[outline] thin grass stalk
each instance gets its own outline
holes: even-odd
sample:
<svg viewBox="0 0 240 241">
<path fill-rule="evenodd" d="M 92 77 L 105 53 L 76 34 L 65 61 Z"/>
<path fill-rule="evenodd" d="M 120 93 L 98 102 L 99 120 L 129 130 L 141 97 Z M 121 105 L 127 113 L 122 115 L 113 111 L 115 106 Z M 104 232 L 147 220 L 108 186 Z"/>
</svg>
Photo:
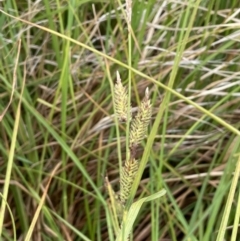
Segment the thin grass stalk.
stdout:
<svg viewBox="0 0 240 241">
<path fill-rule="evenodd" d="M 7 168 L 5 178 L 3 192 L 3 201 L 1 202 L 0 223 L 0 237 L 2 237 L 3 223 L 4 220 L 6 207 L 8 198 L 8 194 L 10 183 L 12 169 L 13 165 L 14 157 L 14 151 L 16 146 L 16 142 L 18 131 L 19 124 L 20 120 L 21 111 L 21 107 L 23 92 L 25 85 L 25 81 L 26 79 L 24 75 L 23 84 L 21 90 L 18 106 L 17 108 L 15 120 L 10 149 L 9 156 L 7 164 Z M 21 42 L 19 39 L 18 49 L 13 76 L 13 81 L 15 84 L 16 80 L 16 74 L 20 52 Z M 26 70 L 25 73 L 26 75 Z"/>
<path fill-rule="evenodd" d="M 237 235 L 239 226 L 240 214 L 240 188 L 238 188 L 238 194 L 237 207 L 236 211 L 235 216 L 233 227 L 231 238 L 231 241 L 236 241 L 237 239 Z"/>
<path fill-rule="evenodd" d="M 228 196 L 226 204 L 224 211 L 222 221 L 221 219 L 221 224 L 219 228 L 219 230 L 216 241 L 220 241 L 224 240 L 224 236 L 227 228 L 227 224 L 229 219 L 230 212 L 232 205 L 238 181 L 238 180 L 240 173 L 240 156 L 238 153 L 238 158 L 236 166 L 235 171 L 232 182 L 230 190 Z M 240 138 L 237 138 L 238 146 L 239 144 Z M 233 156 L 232 158 L 234 158 Z"/>
<path fill-rule="evenodd" d="M 121 141 L 119 127 L 119 121 L 122 122 L 129 122 L 127 121 L 131 119 L 131 111 L 129 107 L 128 106 L 129 99 L 128 92 L 124 86 L 123 87 L 119 72 L 117 70 L 116 76 L 117 80 L 116 83 L 114 87 L 114 107 L 115 117 L 116 129 L 117 137 L 118 153 L 119 163 L 119 167 L 120 181 L 122 178 L 122 164 L 121 145 Z"/>
<path fill-rule="evenodd" d="M 32 237 L 34 230 L 35 227 L 39 218 L 41 212 L 46 198 L 48 193 L 48 190 L 50 186 L 51 181 L 54 176 L 56 172 L 59 168 L 61 165 L 61 163 L 58 163 L 54 168 L 50 176 L 46 186 L 44 190 L 43 194 L 40 200 L 37 208 L 32 219 L 31 225 L 30 226 L 27 232 L 25 239 L 25 241 L 30 241 Z"/>
<path fill-rule="evenodd" d="M 62 70 L 60 79 L 61 87 L 61 93 L 62 97 L 61 106 L 61 133 L 63 133 L 62 137 L 65 142 L 66 140 L 66 135 L 63 134 L 66 132 L 67 108 L 68 88 L 69 76 L 68 72 L 69 60 L 68 52 L 69 53 L 70 42 L 66 41 L 64 45 L 64 56 Z M 63 214 L 65 219 L 67 219 L 68 207 L 67 203 L 68 203 L 67 187 L 63 182 L 62 192 L 63 190 L 63 196 L 62 200 L 63 204 Z M 61 154 L 61 155 L 63 170 L 64 170 L 61 175 L 63 179 L 63 180 L 67 179 L 66 167 L 67 163 L 67 155 L 63 150 Z"/>
<path fill-rule="evenodd" d="M 126 0 L 126 12 L 127 18 L 128 36 L 128 55 L 129 53 L 128 60 L 128 66 L 131 67 L 132 67 L 132 43 L 131 28 L 131 24 L 132 6 L 132 1 L 130 0 Z M 128 116 L 126 138 L 126 157 L 127 159 L 130 158 L 129 147 L 129 142 L 130 124 L 130 119 L 131 101 L 131 96 L 132 72 L 131 68 L 128 68 Z"/>
</svg>

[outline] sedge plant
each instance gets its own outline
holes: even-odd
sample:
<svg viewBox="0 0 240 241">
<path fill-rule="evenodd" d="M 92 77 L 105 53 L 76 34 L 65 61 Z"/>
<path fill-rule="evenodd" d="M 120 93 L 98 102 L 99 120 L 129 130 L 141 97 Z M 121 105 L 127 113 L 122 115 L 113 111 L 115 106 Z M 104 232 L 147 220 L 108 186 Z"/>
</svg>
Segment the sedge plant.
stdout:
<svg viewBox="0 0 240 241">
<path fill-rule="evenodd" d="M 149 96 L 149 91 L 147 87 L 144 97 L 141 102 L 136 115 L 132 118 L 131 109 L 128 105 L 128 91 L 122 84 L 119 73 L 117 71 L 117 81 L 114 90 L 114 105 L 116 114 L 119 122 L 127 122 L 130 116 L 130 126 L 129 136 L 129 145 L 127 149 L 126 158 L 123 167 L 120 168 L 120 190 L 116 194 L 106 176 L 106 188 L 108 191 L 110 199 L 109 206 L 113 225 L 116 236 L 116 240 L 129 240 L 129 236 L 131 231 L 132 226 L 143 202 L 152 200 L 163 195 L 166 192 L 163 190 L 159 193 L 149 197 L 140 200 L 134 203 L 129 208 L 126 204 L 129 200 L 133 183 L 139 168 L 139 159 L 137 159 L 137 150 L 143 139 L 145 138 L 152 114 L 152 108 Z M 129 109 L 131 113 L 128 113 Z"/>
<path fill-rule="evenodd" d="M 106 185 L 110 198 L 110 211 L 112 218 L 112 222 L 116 236 L 116 241 L 122 241 L 129 240 L 133 224 L 143 203 L 147 201 L 153 200 L 165 194 L 165 189 L 146 198 L 143 198 L 132 204 L 132 197 L 136 194 L 133 187 L 135 178 L 137 177 L 138 171 L 141 173 L 139 166 L 139 159 L 137 159 L 137 150 L 143 139 L 145 138 L 152 114 L 152 108 L 149 96 L 149 91 L 147 87 L 144 98 L 141 102 L 135 117 L 132 117 L 130 93 L 131 93 L 131 71 L 129 68 L 128 79 L 129 77 L 128 89 L 122 85 L 121 79 L 119 74 L 117 71 L 117 81 L 114 88 L 114 108 L 118 121 L 127 123 L 126 132 L 126 159 L 123 165 L 119 167 L 120 173 L 120 192 L 115 193 L 108 180 L 106 177 Z M 124 13 L 128 28 L 128 41 L 129 53 L 128 64 L 131 68 L 131 51 L 132 39 L 131 35 L 132 31 L 131 27 L 132 9 L 132 0 L 126 0 L 126 12 Z"/>
</svg>

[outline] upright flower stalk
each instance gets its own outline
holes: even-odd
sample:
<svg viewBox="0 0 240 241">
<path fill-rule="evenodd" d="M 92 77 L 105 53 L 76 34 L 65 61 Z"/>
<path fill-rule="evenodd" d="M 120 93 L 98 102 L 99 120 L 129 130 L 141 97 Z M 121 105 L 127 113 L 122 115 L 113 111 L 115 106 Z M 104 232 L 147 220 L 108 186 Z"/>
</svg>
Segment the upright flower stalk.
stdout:
<svg viewBox="0 0 240 241">
<path fill-rule="evenodd" d="M 137 173 L 139 166 L 139 160 L 136 159 L 137 150 L 142 141 L 145 137 L 147 132 L 148 125 L 149 125 L 152 113 L 152 107 L 149 98 L 149 92 L 148 87 L 145 92 L 145 95 L 138 109 L 136 116 L 132 118 L 130 114 L 129 115 L 131 118 L 128 151 L 129 149 L 129 155 L 126 155 L 127 157 L 121 170 L 120 181 L 120 191 L 118 192 L 117 201 L 122 207 L 122 214 L 125 207 L 125 205 L 129 197 L 133 182 Z M 132 107 L 128 108 L 128 93 L 126 88 L 122 84 L 120 76 L 117 71 L 117 80 L 114 89 L 114 105 L 116 114 L 120 122 L 127 122 L 128 111 L 129 109 L 131 114 L 131 108 Z M 119 206 L 115 201 L 114 205 L 117 206 L 116 208 L 119 209 Z M 113 191 L 110 192 L 113 193 Z"/>
<path fill-rule="evenodd" d="M 145 94 L 145 96 L 141 103 L 136 116 L 133 119 L 131 123 L 130 130 L 130 139 L 129 143 L 130 157 L 126 160 L 122 170 L 120 182 L 120 199 L 122 204 L 125 205 L 126 202 L 129 196 L 134 179 L 138 170 L 139 164 L 138 160 L 136 158 L 137 149 L 141 142 L 145 137 L 152 113 L 152 110 L 149 98 L 149 92 L 147 87 Z"/>
</svg>

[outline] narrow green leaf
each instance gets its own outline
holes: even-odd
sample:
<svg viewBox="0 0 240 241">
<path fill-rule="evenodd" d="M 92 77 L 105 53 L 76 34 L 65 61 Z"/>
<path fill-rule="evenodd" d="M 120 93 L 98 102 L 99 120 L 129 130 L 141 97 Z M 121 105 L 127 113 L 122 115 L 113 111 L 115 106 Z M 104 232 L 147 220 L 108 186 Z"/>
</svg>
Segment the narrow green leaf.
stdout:
<svg viewBox="0 0 240 241">
<path fill-rule="evenodd" d="M 143 203 L 151 201 L 161 197 L 166 194 L 166 191 L 164 189 L 160 191 L 147 197 L 141 199 L 137 201 L 132 204 L 129 210 L 126 214 L 125 219 L 123 223 L 119 233 L 116 239 L 116 241 L 123 241 L 127 240 L 127 239 L 130 234 L 135 220 L 139 212 L 141 207 L 142 207 Z"/>
</svg>

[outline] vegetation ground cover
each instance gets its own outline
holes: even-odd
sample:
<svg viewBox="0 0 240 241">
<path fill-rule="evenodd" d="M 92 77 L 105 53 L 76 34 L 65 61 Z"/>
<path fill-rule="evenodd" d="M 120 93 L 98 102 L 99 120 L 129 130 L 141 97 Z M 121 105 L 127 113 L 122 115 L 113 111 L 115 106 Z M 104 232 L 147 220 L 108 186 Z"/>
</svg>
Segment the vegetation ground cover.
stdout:
<svg viewBox="0 0 240 241">
<path fill-rule="evenodd" d="M 192 240 L 204 241 L 215 240 L 238 240 L 239 210 L 239 123 L 240 72 L 239 49 L 240 6 L 239 1 L 208 0 L 194 1 L 165 1 L 161 0 L 133 1 L 131 31 L 129 35 L 125 12 L 126 6 L 125 1 L 45 1 L 1 1 L 0 68 L 0 112 L 1 116 L 0 129 L 0 184 L 3 197 L 7 189 L 7 200 L 1 199 L 1 205 L 7 204 L 5 211 L 0 213 L 1 240 L 115 240 L 108 208 L 109 197 L 103 183 L 106 175 L 115 190 L 119 189 L 119 155 L 124 160 L 126 152 L 125 137 L 126 124 L 120 124 L 117 132 L 113 104 L 114 88 L 117 70 L 120 74 L 123 84 L 131 87 L 131 104 L 135 115 L 148 86 L 152 107 L 152 116 L 147 138 L 143 140 L 137 152 L 140 159 L 146 157 L 147 165 L 144 170 L 135 198 L 137 200 L 155 193 L 164 188 L 167 192 L 163 197 L 143 204 L 133 228 L 132 240 Z"/>
</svg>

